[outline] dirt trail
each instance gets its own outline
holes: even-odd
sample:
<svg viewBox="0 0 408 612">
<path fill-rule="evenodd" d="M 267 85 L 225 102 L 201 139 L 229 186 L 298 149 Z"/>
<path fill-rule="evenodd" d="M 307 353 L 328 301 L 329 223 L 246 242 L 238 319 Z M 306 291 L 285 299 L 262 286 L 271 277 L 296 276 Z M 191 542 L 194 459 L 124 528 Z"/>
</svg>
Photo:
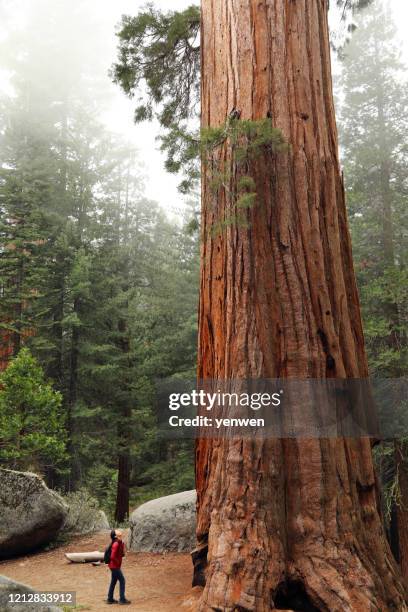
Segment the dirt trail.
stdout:
<svg viewBox="0 0 408 612">
<path fill-rule="evenodd" d="M 194 612 L 200 594 L 199 589 L 191 589 L 192 566 L 190 555 L 184 554 L 170 553 L 166 555 L 128 552 L 124 561 L 123 570 L 127 580 L 126 596 L 133 602 L 128 606 L 109 606 L 105 603 L 110 574 L 109 569 L 104 565 L 96 567 L 91 564 L 71 564 L 65 559 L 64 552 L 103 551 L 109 541 L 109 533 L 101 533 L 96 535 L 81 537 L 74 542 L 49 552 L 42 552 L 13 560 L 0 562 L 0 573 L 14 580 L 25 583 L 38 590 L 61 591 L 76 591 L 78 610 L 98 612 L 111 609 L 116 610 L 121 609 L 142 612 Z"/>
</svg>

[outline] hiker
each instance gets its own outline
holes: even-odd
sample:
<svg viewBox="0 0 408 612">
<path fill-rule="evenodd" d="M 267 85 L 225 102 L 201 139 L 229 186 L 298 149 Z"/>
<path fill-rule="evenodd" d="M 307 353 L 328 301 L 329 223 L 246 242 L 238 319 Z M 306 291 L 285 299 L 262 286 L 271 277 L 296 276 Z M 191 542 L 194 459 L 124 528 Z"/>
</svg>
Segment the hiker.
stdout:
<svg viewBox="0 0 408 612">
<path fill-rule="evenodd" d="M 132 603 L 125 598 L 125 578 L 121 569 L 122 559 L 125 555 L 124 544 L 122 540 L 123 534 L 121 530 L 111 530 L 111 537 L 112 541 L 110 549 L 110 557 L 108 566 L 111 571 L 111 583 L 109 589 L 107 601 L 108 604 L 113 604 L 118 603 L 123 605 Z M 119 601 L 114 599 L 114 592 L 117 582 L 119 582 L 120 592 L 120 597 Z"/>
</svg>

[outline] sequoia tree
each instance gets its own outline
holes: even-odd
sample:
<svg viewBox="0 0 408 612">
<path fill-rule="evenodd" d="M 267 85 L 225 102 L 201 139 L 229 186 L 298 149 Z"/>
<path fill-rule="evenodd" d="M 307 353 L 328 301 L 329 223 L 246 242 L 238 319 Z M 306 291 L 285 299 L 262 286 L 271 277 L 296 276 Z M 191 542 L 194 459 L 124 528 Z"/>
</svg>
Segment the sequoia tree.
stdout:
<svg viewBox="0 0 408 612">
<path fill-rule="evenodd" d="M 336 124 L 333 104 L 326 0 L 203 0 L 201 12 L 201 116 L 203 136 L 201 289 L 199 315 L 199 379 L 365 379 L 368 371 L 339 160 Z M 199 610 L 265 612 L 285 608 L 327 611 L 406 610 L 406 593 L 387 542 L 379 512 L 371 445 L 369 438 L 247 439 L 199 439 L 196 446 L 197 524 L 198 545 L 193 557 L 199 570 L 194 580 L 205 585 Z M 180 14 L 161 15 L 151 8 L 133 20 L 125 17 L 120 36 L 120 58 L 113 75 L 129 95 L 136 94 L 140 81 L 147 83 L 148 100 L 138 108 L 136 119 L 152 118 L 154 105 L 159 106 L 158 119 L 168 132 L 163 144 L 169 151 L 168 169 L 177 169 L 194 156 L 194 141 L 178 128 L 189 115 L 190 93 L 196 83 L 189 70 L 196 62 L 197 17 L 192 8 Z M 177 149 L 178 140 L 186 146 Z"/>
<path fill-rule="evenodd" d="M 203 128 L 224 126 L 233 109 L 241 121 L 270 119 L 291 146 L 286 153 L 267 153 L 251 168 L 259 203 L 247 209 L 247 224 L 229 224 L 218 235 L 211 231 L 215 223 L 229 216 L 231 203 L 224 190 L 215 199 L 210 170 L 203 172 L 202 203 L 202 256 L 198 376 L 203 379 L 280 378 L 366 378 L 368 372 L 339 161 L 332 88 L 327 17 L 328 1 L 316 0 L 290 2 L 283 0 L 203 2 L 201 31 L 202 119 Z M 199 440 L 196 452 L 196 477 L 198 497 L 197 539 L 203 552 L 208 544 L 208 565 L 200 610 L 269 610 L 275 607 L 331 611 L 405 609 L 405 593 L 383 532 L 378 506 L 370 439 L 339 439 Z M 227 143 L 223 155 L 230 156 Z"/>
</svg>

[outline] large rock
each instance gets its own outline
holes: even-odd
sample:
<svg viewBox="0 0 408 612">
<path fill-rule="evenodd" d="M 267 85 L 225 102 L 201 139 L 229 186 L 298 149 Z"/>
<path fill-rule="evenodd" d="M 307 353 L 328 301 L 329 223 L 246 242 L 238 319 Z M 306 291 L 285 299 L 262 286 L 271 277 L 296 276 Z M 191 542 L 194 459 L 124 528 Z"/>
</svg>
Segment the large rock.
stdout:
<svg viewBox="0 0 408 612">
<path fill-rule="evenodd" d="M 68 514 L 62 529 L 61 534 L 65 536 L 84 535 L 110 529 L 109 521 L 105 513 L 99 509 L 97 501 L 88 494 L 86 490 L 81 490 L 74 493 L 71 493 L 65 496 L 64 500 L 68 506 Z"/>
<path fill-rule="evenodd" d="M 12 603 L 10 600 L 10 595 L 25 594 L 29 594 L 37 592 L 32 589 L 32 588 L 9 579 L 3 576 L 0 576 L 0 608 L 1 612 L 62 612 L 62 609 L 58 607 L 50 605 L 23 603 Z"/>
<path fill-rule="evenodd" d="M 195 545 L 196 511 L 196 492 L 193 490 L 157 499 L 146 503 L 133 512 L 130 519 L 130 535 L 129 546 L 132 550 L 142 552 L 190 552 Z"/>
<path fill-rule="evenodd" d="M 0 560 L 27 553 L 54 540 L 66 519 L 68 508 L 60 496 L 46 487 L 45 482 L 34 474 L 0 469 Z"/>
<path fill-rule="evenodd" d="M 102 510 L 98 510 L 86 517 L 82 516 L 75 517 L 76 513 L 72 512 L 70 507 L 68 518 L 62 529 L 62 534 L 71 535 L 84 535 L 109 530 L 111 529 L 107 516 Z"/>
</svg>

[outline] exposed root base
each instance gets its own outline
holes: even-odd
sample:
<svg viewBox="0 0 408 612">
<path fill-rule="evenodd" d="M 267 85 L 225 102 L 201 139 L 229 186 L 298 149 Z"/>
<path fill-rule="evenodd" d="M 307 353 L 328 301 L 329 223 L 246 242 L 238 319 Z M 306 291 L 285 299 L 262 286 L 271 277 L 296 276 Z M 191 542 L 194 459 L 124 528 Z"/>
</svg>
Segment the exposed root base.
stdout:
<svg viewBox="0 0 408 612">
<path fill-rule="evenodd" d="M 305 590 L 303 583 L 299 581 L 285 581 L 279 585 L 274 597 L 275 607 L 278 610 L 292 610 L 295 612 L 320 612 L 320 610 L 312 603 Z"/>
<path fill-rule="evenodd" d="M 199 612 L 269 612 L 273 610 L 290 610 L 294 612 L 408 612 L 407 603 L 404 599 L 404 589 L 398 578 L 384 575 L 384 580 L 388 587 L 383 589 L 360 567 L 361 574 L 357 577 L 355 570 L 358 563 L 350 561 L 348 574 L 344 575 L 340 573 L 330 564 L 320 563 L 311 570 L 310 563 L 305 564 L 303 578 L 298 577 L 288 578 L 282 581 L 274 588 L 267 576 L 251 582 L 246 573 L 246 588 L 242 589 L 242 577 L 228 575 L 217 571 L 213 565 L 209 565 L 206 585 L 198 608 Z M 353 578 L 358 578 L 354 583 Z"/>
</svg>

